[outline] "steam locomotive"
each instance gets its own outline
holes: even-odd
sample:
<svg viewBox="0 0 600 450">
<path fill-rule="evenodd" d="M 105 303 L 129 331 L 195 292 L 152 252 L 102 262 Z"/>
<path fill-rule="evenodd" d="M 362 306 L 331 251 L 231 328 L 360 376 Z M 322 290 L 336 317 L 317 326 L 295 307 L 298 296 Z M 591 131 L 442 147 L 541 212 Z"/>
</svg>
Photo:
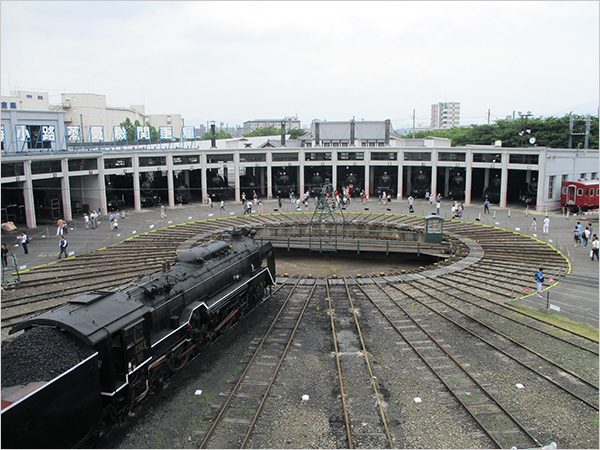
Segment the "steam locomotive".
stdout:
<svg viewBox="0 0 600 450">
<path fill-rule="evenodd" d="M 227 177 L 220 176 L 217 171 L 208 174 L 208 194 L 212 200 L 223 200 L 228 199 L 233 197 L 233 189 L 230 188 Z"/>
<path fill-rule="evenodd" d="M 392 186 L 393 180 L 392 176 L 391 176 L 385 172 L 378 178 L 378 186 L 376 191 L 378 195 L 384 192 L 388 195 L 394 195 L 394 191 Z"/>
<path fill-rule="evenodd" d="M 181 185 L 175 189 L 175 203 L 178 204 L 188 204 L 191 200 L 191 196 L 190 191 L 188 185 Z"/>
<path fill-rule="evenodd" d="M 465 177 L 460 174 L 456 174 L 451 180 L 449 184 L 449 189 L 448 193 L 449 197 L 455 200 L 463 200 L 465 197 Z"/>
<path fill-rule="evenodd" d="M 426 192 L 430 190 L 430 176 L 426 173 L 420 170 L 413 178 L 411 193 L 412 196 L 416 198 L 419 197 L 425 197 Z"/>
<path fill-rule="evenodd" d="M 141 206 L 146 207 L 152 207 L 156 206 L 160 203 L 160 199 L 156 191 L 153 180 L 147 179 L 141 183 L 140 188 L 140 198 Z"/>
<path fill-rule="evenodd" d="M 500 203 L 500 193 L 501 181 L 499 177 L 494 177 L 490 182 L 487 188 L 484 189 L 483 194 L 483 199 L 488 199 L 490 203 Z"/>
<path fill-rule="evenodd" d="M 95 291 L 77 297 L 63 306 L 20 323 L 11 330 L 10 334 L 25 330 L 2 350 L 2 427 L 1 443 L 3 448 L 66 448 L 79 445 L 108 424 L 116 423 L 147 395 L 159 388 L 172 372 L 179 371 L 199 348 L 226 330 L 262 299 L 266 288 L 275 283 L 275 264 L 272 245 L 268 243 L 260 247 L 252 237 L 256 230 L 244 227 L 231 231 L 231 241 L 214 240 L 180 253 L 173 268 L 146 276 L 115 291 Z M 50 347 L 43 348 L 47 341 L 52 341 Z"/>
<path fill-rule="evenodd" d="M 520 195 L 520 200 L 525 203 L 529 205 L 531 204 L 535 204 L 537 199 L 537 193 L 538 185 L 537 180 L 533 179 L 528 183 L 526 184 L 524 193 Z"/>
<path fill-rule="evenodd" d="M 316 168 L 312 170 L 312 174 L 310 177 L 310 184 L 307 186 L 311 196 L 319 196 L 326 179 L 331 180 L 331 174 L 328 172 L 320 168 Z"/>
<path fill-rule="evenodd" d="M 351 197 L 359 197 L 361 192 L 363 188 L 362 186 L 362 182 L 356 174 L 356 173 L 350 170 L 346 172 L 340 187 L 339 191 L 341 192 L 343 187 L 348 187 Z"/>
<path fill-rule="evenodd" d="M 281 169 L 276 171 L 275 175 L 273 178 L 273 195 L 280 198 L 288 196 L 290 192 L 290 188 L 293 188 L 292 184 L 292 180 L 285 169 Z"/>
</svg>

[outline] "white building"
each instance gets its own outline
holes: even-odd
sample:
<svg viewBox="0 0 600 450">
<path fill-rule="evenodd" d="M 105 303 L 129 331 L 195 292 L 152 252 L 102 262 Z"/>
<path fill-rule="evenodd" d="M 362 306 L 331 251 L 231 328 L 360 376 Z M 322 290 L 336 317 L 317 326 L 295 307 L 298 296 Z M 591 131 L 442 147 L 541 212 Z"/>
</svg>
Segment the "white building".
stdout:
<svg viewBox="0 0 600 450">
<path fill-rule="evenodd" d="M 460 125 L 460 102 L 440 102 L 431 106 L 431 129 L 446 129 L 455 127 Z"/>
<path fill-rule="evenodd" d="M 300 121 L 297 115 L 293 116 L 288 116 L 281 119 L 263 119 L 253 120 L 247 121 L 243 123 L 243 133 L 246 134 L 251 132 L 258 128 L 262 128 L 271 127 L 280 128 L 283 121 L 286 125 L 286 130 L 295 129 L 300 129 L 301 125 Z"/>
</svg>

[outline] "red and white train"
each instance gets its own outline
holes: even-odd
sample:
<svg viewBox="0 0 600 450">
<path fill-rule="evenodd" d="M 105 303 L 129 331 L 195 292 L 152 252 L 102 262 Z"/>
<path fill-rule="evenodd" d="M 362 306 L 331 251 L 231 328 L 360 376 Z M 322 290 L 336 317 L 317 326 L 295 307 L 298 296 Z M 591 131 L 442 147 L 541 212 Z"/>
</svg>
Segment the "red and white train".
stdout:
<svg viewBox="0 0 600 450">
<path fill-rule="evenodd" d="M 582 181 L 563 181 L 561 185 L 561 204 L 574 212 L 590 210 L 591 209 L 597 209 L 599 205 L 600 189 L 598 180 L 584 180 Z"/>
</svg>

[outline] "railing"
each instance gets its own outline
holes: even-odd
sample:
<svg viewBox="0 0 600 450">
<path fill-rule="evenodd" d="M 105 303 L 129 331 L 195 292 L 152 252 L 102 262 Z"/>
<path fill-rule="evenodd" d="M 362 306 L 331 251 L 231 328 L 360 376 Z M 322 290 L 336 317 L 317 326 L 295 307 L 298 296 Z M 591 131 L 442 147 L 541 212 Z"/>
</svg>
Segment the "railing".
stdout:
<svg viewBox="0 0 600 450">
<path fill-rule="evenodd" d="M 419 236 L 423 234 L 413 231 L 391 230 L 381 230 L 355 229 L 342 231 L 331 228 L 325 228 L 291 227 L 262 227 L 256 229 L 257 233 L 257 237 L 267 236 L 272 237 L 285 237 L 334 238 L 345 240 L 355 240 L 359 239 L 364 240 L 368 239 L 416 242 L 420 241 Z"/>
</svg>

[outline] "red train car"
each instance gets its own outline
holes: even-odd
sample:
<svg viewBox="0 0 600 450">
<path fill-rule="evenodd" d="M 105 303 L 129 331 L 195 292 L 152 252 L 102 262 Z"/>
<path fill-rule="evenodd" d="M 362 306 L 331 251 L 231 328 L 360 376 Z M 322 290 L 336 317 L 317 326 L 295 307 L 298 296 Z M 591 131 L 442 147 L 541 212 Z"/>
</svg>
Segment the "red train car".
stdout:
<svg viewBox="0 0 600 450">
<path fill-rule="evenodd" d="M 598 180 L 585 180 L 583 181 L 563 181 L 561 187 L 561 204 L 566 207 L 570 208 L 572 212 L 584 211 L 592 209 L 597 209 L 599 206 L 599 199 L 600 195 L 599 182 Z"/>
</svg>

